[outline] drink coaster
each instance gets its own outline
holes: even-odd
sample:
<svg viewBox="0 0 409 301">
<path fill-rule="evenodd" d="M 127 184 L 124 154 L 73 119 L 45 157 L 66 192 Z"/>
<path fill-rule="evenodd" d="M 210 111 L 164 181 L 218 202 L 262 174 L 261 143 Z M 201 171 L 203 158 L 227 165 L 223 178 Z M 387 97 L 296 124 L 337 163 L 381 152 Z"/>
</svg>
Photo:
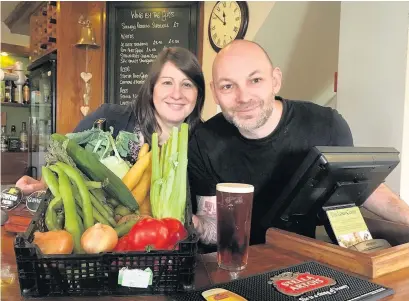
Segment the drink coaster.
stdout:
<svg viewBox="0 0 409 301">
<path fill-rule="evenodd" d="M 393 290 L 354 276 L 350 275 L 314 261 L 308 262 L 269 272 L 246 278 L 236 280 L 226 283 L 216 285 L 192 292 L 174 296 L 170 299 L 176 301 L 203 301 L 202 292 L 213 288 L 222 288 L 230 291 L 250 301 L 307 301 L 311 300 L 318 301 L 346 301 L 379 300 L 387 296 L 394 294 Z"/>
</svg>

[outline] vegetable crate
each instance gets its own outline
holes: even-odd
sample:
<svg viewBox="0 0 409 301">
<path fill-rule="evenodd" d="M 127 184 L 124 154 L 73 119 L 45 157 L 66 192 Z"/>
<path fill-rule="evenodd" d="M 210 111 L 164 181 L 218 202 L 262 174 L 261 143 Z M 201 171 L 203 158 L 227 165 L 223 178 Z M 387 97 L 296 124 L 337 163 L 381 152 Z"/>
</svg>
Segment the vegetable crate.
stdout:
<svg viewBox="0 0 409 301">
<path fill-rule="evenodd" d="M 161 251 L 116 253 L 112 252 L 97 254 L 43 255 L 37 246 L 32 244 L 35 230 L 44 232 L 46 228 L 44 220 L 47 202 L 42 202 L 29 227 L 25 233 L 16 237 L 15 244 L 15 250 L 21 294 L 25 297 L 87 296 L 104 295 L 153 295 L 157 294 L 168 295 L 189 290 L 194 288 L 194 278 L 196 265 L 197 245 L 198 238 L 191 227 L 187 227 L 190 234 L 187 239 L 179 243 L 178 249 L 174 251 Z M 131 288 L 118 285 L 118 272 L 124 267 L 143 270 L 149 267 L 153 273 L 152 285 L 147 288 Z"/>
</svg>

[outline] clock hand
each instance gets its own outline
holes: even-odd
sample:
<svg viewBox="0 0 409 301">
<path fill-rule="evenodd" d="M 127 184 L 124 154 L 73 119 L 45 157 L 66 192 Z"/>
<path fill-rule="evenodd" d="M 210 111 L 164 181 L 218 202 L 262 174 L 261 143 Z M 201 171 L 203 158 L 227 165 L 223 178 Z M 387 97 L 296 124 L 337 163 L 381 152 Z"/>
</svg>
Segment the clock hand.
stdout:
<svg viewBox="0 0 409 301">
<path fill-rule="evenodd" d="M 225 26 L 226 24 L 225 18 L 226 16 L 224 10 L 223 12 L 223 18 L 224 22 L 223 20 L 224 24 Z"/>
<path fill-rule="evenodd" d="M 223 24 L 224 26 L 225 24 L 225 23 L 215 12 L 214 14 Z"/>
</svg>

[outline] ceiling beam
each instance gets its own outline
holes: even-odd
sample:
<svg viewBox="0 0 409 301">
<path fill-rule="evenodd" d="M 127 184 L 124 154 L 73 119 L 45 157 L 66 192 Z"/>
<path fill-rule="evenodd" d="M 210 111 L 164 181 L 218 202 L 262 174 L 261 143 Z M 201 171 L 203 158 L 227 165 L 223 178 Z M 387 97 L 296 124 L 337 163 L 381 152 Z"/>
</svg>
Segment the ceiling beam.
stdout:
<svg viewBox="0 0 409 301">
<path fill-rule="evenodd" d="M 18 34 L 22 34 L 29 35 L 29 32 L 19 32 L 15 29 L 22 23 L 26 23 L 29 27 L 29 20 L 31 15 L 38 10 L 40 6 L 44 5 L 45 2 L 41 1 L 21 1 L 13 10 L 5 20 L 4 22 L 9 29 L 10 29 L 11 33 Z"/>
<path fill-rule="evenodd" d="M 24 46 L 16 45 L 5 43 L 1 43 L 1 50 L 2 52 L 6 52 L 12 55 L 24 57 L 29 57 L 30 53 L 29 48 Z"/>
</svg>

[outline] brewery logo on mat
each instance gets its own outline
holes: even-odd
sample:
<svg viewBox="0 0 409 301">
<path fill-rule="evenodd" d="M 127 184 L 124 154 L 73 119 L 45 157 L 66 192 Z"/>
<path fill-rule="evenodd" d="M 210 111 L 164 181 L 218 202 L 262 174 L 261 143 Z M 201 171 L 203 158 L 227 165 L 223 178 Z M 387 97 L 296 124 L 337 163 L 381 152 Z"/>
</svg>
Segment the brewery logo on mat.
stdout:
<svg viewBox="0 0 409 301">
<path fill-rule="evenodd" d="M 22 200 L 23 196 L 22 190 L 16 187 L 11 187 L 4 189 L 1 193 L 1 198 L 0 200 L 1 208 L 8 210 L 10 210 L 18 206 Z"/>
<path fill-rule="evenodd" d="M 297 297 L 303 294 L 311 292 L 324 287 L 331 286 L 336 284 L 335 280 L 331 278 L 319 275 L 314 275 L 307 272 L 301 273 L 285 272 L 270 278 L 269 284 L 272 284 L 279 292 L 289 296 Z"/>
</svg>

